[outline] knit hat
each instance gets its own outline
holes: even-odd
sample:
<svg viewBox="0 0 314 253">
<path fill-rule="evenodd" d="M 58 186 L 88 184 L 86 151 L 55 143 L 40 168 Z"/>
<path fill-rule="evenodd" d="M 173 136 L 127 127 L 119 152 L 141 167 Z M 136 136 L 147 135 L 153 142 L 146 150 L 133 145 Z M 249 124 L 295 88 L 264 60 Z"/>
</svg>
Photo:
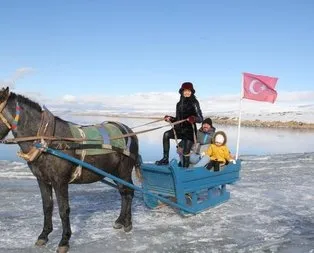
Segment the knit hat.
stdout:
<svg viewBox="0 0 314 253">
<path fill-rule="evenodd" d="M 217 134 L 215 137 L 215 142 L 221 143 L 221 145 L 224 141 L 225 140 L 223 135 L 221 134 Z"/>
<path fill-rule="evenodd" d="M 192 93 L 193 95 L 195 92 L 195 91 L 193 87 L 193 84 L 190 82 L 186 82 L 182 83 L 182 85 L 179 91 L 180 94 L 182 94 L 183 90 L 186 89 L 190 90 Z"/>
<path fill-rule="evenodd" d="M 207 124 L 211 126 L 212 128 L 212 122 L 211 118 L 207 118 L 202 122 L 202 126 L 203 124 Z"/>
</svg>

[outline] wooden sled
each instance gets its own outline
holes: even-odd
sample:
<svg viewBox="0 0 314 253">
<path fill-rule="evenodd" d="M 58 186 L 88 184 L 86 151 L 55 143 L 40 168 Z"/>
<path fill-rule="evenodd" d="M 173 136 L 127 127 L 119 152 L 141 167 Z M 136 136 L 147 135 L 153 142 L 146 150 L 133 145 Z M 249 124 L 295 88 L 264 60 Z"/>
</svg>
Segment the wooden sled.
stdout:
<svg viewBox="0 0 314 253">
<path fill-rule="evenodd" d="M 180 210 L 180 214 L 185 215 L 191 213 L 193 214 L 201 212 L 208 208 L 216 206 L 226 201 L 230 198 L 230 192 L 227 192 L 226 185 L 235 183 L 240 177 L 241 161 L 237 160 L 235 164 L 231 163 L 223 167 L 221 171 L 216 172 L 210 171 L 203 167 L 187 168 L 179 167 L 177 162 L 174 158 L 169 165 L 159 166 L 149 163 L 143 163 L 141 166 L 141 170 L 143 178 L 142 186 L 145 191 L 152 193 L 153 194 L 144 194 L 144 201 L 147 206 L 151 208 L 155 208 L 160 204 L 160 200 L 153 195 L 169 198 L 168 199 L 185 208 Z"/>
</svg>

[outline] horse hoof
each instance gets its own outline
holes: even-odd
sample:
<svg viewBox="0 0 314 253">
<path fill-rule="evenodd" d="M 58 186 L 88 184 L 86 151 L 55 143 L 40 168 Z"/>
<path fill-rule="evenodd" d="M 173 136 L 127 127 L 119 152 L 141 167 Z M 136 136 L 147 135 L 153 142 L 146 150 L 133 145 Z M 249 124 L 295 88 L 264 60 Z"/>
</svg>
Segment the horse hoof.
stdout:
<svg viewBox="0 0 314 253">
<path fill-rule="evenodd" d="M 121 223 L 116 222 L 113 224 L 113 228 L 116 229 L 120 229 L 124 227 Z"/>
<path fill-rule="evenodd" d="M 69 246 L 59 246 L 56 252 L 59 253 L 67 253 L 69 249 Z"/>
<path fill-rule="evenodd" d="M 42 239 L 38 239 L 35 244 L 37 246 L 41 246 L 39 247 L 44 246 L 45 246 L 47 242 L 46 240 Z"/>
<path fill-rule="evenodd" d="M 124 231 L 126 232 L 130 232 L 132 229 L 132 224 L 128 225 L 130 226 L 124 227 Z"/>
</svg>

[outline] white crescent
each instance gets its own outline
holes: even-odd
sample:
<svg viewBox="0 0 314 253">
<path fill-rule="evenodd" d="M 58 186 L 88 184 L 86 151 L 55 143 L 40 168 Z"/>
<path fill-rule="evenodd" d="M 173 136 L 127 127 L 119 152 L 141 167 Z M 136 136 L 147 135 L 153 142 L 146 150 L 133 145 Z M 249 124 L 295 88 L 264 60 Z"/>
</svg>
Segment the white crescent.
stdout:
<svg viewBox="0 0 314 253">
<path fill-rule="evenodd" d="M 249 89 L 250 93 L 251 93 L 256 95 L 262 92 L 266 89 L 266 86 L 263 84 L 258 80 L 254 79 L 255 80 L 252 80 L 249 86 Z M 255 90 L 255 84 L 257 84 L 258 83 L 262 85 L 259 90 L 260 91 Z"/>
</svg>

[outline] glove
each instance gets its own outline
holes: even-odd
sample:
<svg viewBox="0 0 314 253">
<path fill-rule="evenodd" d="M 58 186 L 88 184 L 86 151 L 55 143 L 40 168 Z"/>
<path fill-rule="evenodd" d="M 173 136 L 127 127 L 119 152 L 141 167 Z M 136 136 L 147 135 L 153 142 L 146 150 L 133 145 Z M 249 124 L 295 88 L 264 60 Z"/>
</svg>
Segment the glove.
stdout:
<svg viewBox="0 0 314 253">
<path fill-rule="evenodd" d="M 236 161 L 234 159 L 232 159 L 228 161 L 231 163 L 236 164 Z"/>
<path fill-rule="evenodd" d="M 192 124 L 196 122 L 196 117 L 194 116 L 189 116 L 187 119 L 188 122 Z"/>
<path fill-rule="evenodd" d="M 168 122 L 172 122 L 173 118 L 172 116 L 165 115 L 164 118 L 165 121 Z"/>
</svg>

